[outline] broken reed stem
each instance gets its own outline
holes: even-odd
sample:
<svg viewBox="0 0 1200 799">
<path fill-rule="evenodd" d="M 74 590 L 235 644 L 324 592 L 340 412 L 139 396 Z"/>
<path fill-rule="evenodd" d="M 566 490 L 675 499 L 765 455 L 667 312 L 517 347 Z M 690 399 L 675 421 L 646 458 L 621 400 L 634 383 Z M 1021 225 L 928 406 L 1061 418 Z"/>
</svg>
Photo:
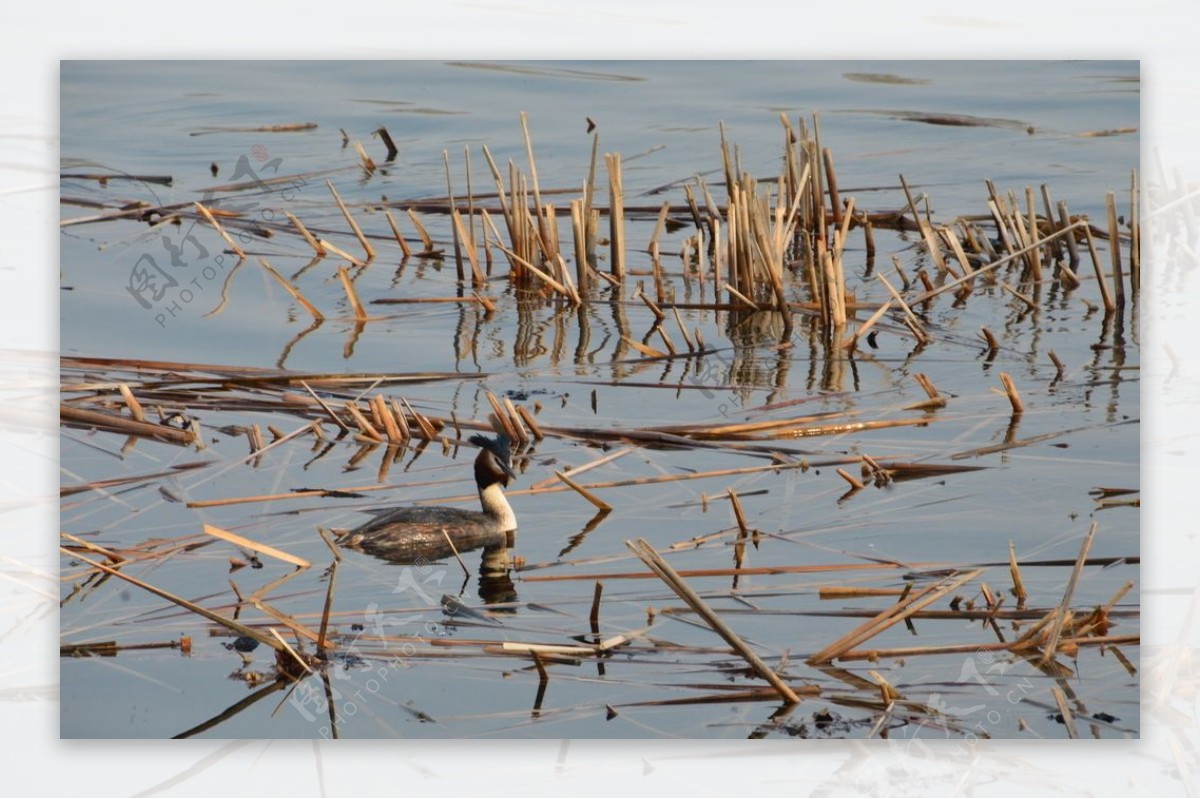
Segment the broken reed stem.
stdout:
<svg viewBox="0 0 1200 799">
<path fill-rule="evenodd" d="M 343 214 L 346 220 L 365 251 L 368 261 L 374 259 L 376 253 L 333 185 L 331 180 L 327 179 L 326 183 L 337 205 Z"/>
<path fill-rule="evenodd" d="M 1062 631 L 1074 592 L 1098 527 L 1097 522 L 1093 520 L 1081 544 L 1080 551 L 1060 603 L 1054 614 L 1054 622 L 1044 648 L 1041 663 L 1048 663 L 1055 657 Z"/>
<path fill-rule="evenodd" d="M 337 275 L 342 284 L 357 321 L 364 321 L 369 318 L 358 296 L 352 280 L 346 267 L 339 267 Z"/>
<path fill-rule="evenodd" d="M 246 254 L 228 234 L 220 224 L 210 210 L 199 202 L 194 202 L 194 206 L 217 231 L 233 252 L 241 258 L 245 258 Z"/>
<path fill-rule="evenodd" d="M 731 486 L 727 491 L 735 518 L 742 536 L 749 535 L 749 529 L 739 497 L 734 489 Z"/>
<path fill-rule="evenodd" d="M 763 661 L 756 654 L 712 609 L 643 538 L 635 542 L 627 539 L 626 545 L 653 571 L 748 663 L 758 676 L 770 683 L 784 700 L 792 704 L 798 704 L 800 699 L 790 686 Z"/>
<path fill-rule="evenodd" d="M 852 334 L 845 339 L 842 344 L 843 348 L 852 351 L 857 346 L 857 341 L 869 331 L 886 313 L 891 307 L 893 300 L 887 300 Z"/>
<path fill-rule="evenodd" d="M 894 300 L 899 304 L 910 324 L 910 328 L 920 343 L 926 343 L 930 340 L 920 321 L 899 293 L 892 285 L 882 273 L 876 273 L 876 277 L 881 281 Z"/>
<path fill-rule="evenodd" d="M 1024 405 L 1016 386 L 1010 375 L 1004 372 L 1000 372 L 999 376 L 1011 405 L 1014 414 L 1021 414 L 1024 410 Z"/>
<path fill-rule="evenodd" d="M 1066 696 L 1060 687 L 1054 686 L 1051 690 L 1056 704 L 1062 717 L 1069 739 L 1077 739 L 1079 736 L 1075 723 L 1074 716 L 1068 704 Z"/>
<path fill-rule="evenodd" d="M 310 313 L 315 321 L 322 321 L 325 317 L 312 303 L 308 301 L 296 287 L 273 268 L 265 258 L 260 258 L 259 262 L 262 267 L 280 283 L 286 291 Z"/>
<path fill-rule="evenodd" d="M 118 385 L 118 390 L 127 406 L 133 419 L 138 422 L 145 422 L 145 417 L 143 409 L 130 388 L 123 382 Z"/>
<path fill-rule="evenodd" d="M 356 266 L 364 266 L 365 262 L 343 250 L 325 239 L 320 239 L 319 242 L 322 247 L 340 258 L 344 259 Z"/>
<path fill-rule="evenodd" d="M 862 490 L 865 486 L 863 482 L 842 468 L 838 467 L 835 472 L 846 481 L 855 490 Z"/>
<path fill-rule="evenodd" d="M 1115 194 L 1112 190 L 1106 193 L 1107 219 L 1109 238 L 1109 247 L 1113 272 L 1112 277 L 1117 304 L 1124 304 L 1125 296 L 1122 262 L 1120 248 L 1120 232 L 1115 201 Z"/>
<path fill-rule="evenodd" d="M 410 248 L 401 232 L 398 223 L 389 208 L 384 213 L 395 238 L 403 253 L 404 259 L 410 258 L 412 253 Z"/>
<path fill-rule="evenodd" d="M 1010 538 L 1009 545 L 1009 561 L 1010 573 L 1013 584 L 1013 593 L 1017 600 L 1017 604 L 1018 608 L 1024 608 L 1027 597 L 1027 593 L 1022 580 L 1013 541 Z"/>
<path fill-rule="evenodd" d="M 1094 239 L 1089 226 L 1085 224 L 1084 230 L 1091 260 L 1093 265 L 1105 310 L 1109 312 L 1116 310 L 1117 306 L 1107 285 L 1100 262 Z"/>
<path fill-rule="evenodd" d="M 305 240 L 314 250 L 317 256 L 324 256 L 327 252 L 320 243 L 295 215 L 285 210 L 285 215 Z"/>
<path fill-rule="evenodd" d="M 623 189 L 621 167 L 621 158 L 619 153 L 606 153 L 604 157 L 609 177 L 609 185 L 610 201 L 609 206 L 611 262 L 611 273 L 619 280 L 623 280 L 625 272 L 625 239 L 623 209 Z"/>
<path fill-rule="evenodd" d="M 589 502 L 602 511 L 612 511 L 612 506 L 589 491 L 573 480 L 564 473 L 556 470 L 555 474 L 560 480 L 578 493 Z"/>
<path fill-rule="evenodd" d="M 423 244 L 424 249 L 419 255 L 440 255 L 442 251 L 434 248 L 432 240 L 428 232 L 413 209 L 409 207 L 406 212 L 416 231 Z"/>
</svg>

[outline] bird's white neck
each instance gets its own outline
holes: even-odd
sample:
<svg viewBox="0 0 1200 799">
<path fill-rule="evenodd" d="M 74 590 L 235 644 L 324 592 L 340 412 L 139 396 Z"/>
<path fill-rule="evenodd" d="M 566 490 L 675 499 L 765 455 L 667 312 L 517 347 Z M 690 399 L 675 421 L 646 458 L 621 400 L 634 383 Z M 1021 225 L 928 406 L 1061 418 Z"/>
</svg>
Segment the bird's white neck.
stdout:
<svg viewBox="0 0 1200 799">
<path fill-rule="evenodd" d="M 505 532 L 517 529 L 517 521 L 514 513 L 504 494 L 500 482 L 495 482 L 486 487 L 479 490 L 479 494 L 483 512 L 487 515 L 496 519 L 499 524 L 500 531 Z"/>
</svg>

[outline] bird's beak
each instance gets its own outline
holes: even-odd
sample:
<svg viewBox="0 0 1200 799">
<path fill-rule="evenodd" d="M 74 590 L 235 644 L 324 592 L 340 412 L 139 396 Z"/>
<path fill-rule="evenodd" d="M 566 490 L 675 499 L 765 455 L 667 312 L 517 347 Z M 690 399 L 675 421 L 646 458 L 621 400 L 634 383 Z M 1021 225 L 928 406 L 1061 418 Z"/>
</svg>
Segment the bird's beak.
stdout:
<svg viewBox="0 0 1200 799">
<path fill-rule="evenodd" d="M 511 482 L 516 481 L 517 477 L 510 464 L 501 462 L 500 464 L 505 476 L 504 483 L 506 487 Z"/>
</svg>

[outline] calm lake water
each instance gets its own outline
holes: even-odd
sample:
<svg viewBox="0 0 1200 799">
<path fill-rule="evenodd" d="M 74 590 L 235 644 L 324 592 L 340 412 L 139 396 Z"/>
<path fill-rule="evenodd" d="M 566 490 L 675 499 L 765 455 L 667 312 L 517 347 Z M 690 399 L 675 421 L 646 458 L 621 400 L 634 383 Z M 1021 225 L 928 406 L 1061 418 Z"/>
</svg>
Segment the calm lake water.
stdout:
<svg viewBox="0 0 1200 799">
<path fill-rule="evenodd" d="M 986 179 L 1020 199 L 1041 187 L 1104 230 L 1107 191 L 1128 219 L 1131 171 L 1138 168 L 1139 78 L 1136 62 L 118 62 L 62 64 L 61 354 L 332 374 L 451 373 L 454 377 L 378 388 L 442 419 L 487 420 L 487 390 L 529 409 L 545 427 L 615 429 L 826 414 L 834 421 L 922 420 L 904 407 L 926 398 L 912 375 L 922 372 L 950 401 L 925 423 L 769 442 L 814 464 L 867 453 L 879 460 L 986 467 L 867 488 L 850 497 L 833 467 L 749 472 L 595 490 L 615 508 L 605 519 L 573 491 L 512 495 L 520 524 L 510 572 L 481 574 L 480 552 L 432 564 L 402 567 L 347 551 L 337 573 L 332 618 L 343 652 L 327 674 L 272 693 L 249 674 L 273 669 L 263 646 L 243 660 L 221 628 L 124 581 L 89 579 L 75 559 L 63 556 L 62 642 L 164 643 L 189 634 L 193 650 L 143 649 L 61 660 L 63 737 L 114 737 L 350 737 L 861 737 L 1066 736 L 1052 691 L 1064 688 L 1085 738 L 1138 735 L 1138 647 L 1081 649 L 1063 672 L 981 646 L 1021 634 L 962 618 L 899 624 L 869 642 L 873 648 L 978 644 L 979 650 L 811 668 L 803 662 L 897 597 L 821 599 L 828 586 L 903 589 L 907 571 L 985 563 L 985 574 L 962 589 L 962 603 L 985 608 L 980 579 L 1014 606 L 1007 562 L 1013 545 L 1032 609 L 1057 606 L 1089 525 L 1098 524 L 1090 556 L 1117 562 L 1083 569 L 1071 606 L 1087 611 L 1134 582 L 1114 608 L 1112 635 L 1138 632 L 1138 508 L 1098 501 L 1095 488 L 1139 489 L 1138 295 L 1106 318 L 1085 246 L 1078 291 L 1022 286 L 1034 307 L 982 282 L 964 301 L 946 294 L 919 310 L 935 341 L 919 351 L 897 316 L 853 359 L 830 353 L 813 327 L 802 323 L 782 349 L 776 320 L 681 308 L 681 322 L 716 350 L 703 358 L 642 362 L 623 338 L 644 339 L 654 319 L 642 301 L 601 285 L 579 312 L 514 290 L 498 250 L 486 288 L 496 313 L 466 303 L 368 304 L 372 320 L 356 324 L 332 257 L 318 261 L 282 215 L 287 210 L 344 250 L 362 256 L 325 183 L 331 181 L 380 251 L 353 279 L 362 300 L 456 296 L 452 235 L 446 214 L 420 213 L 446 259 L 404 258 L 378 205 L 389 203 L 414 248 L 421 249 L 405 209 L 447 196 L 447 159 L 455 196 L 496 206 L 484 145 L 500 167 L 529 168 L 518 111 L 527 112 L 541 189 L 558 207 L 563 251 L 571 251 L 568 206 L 586 180 L 595 123 L 602 153 L 621 152 L 633 278 L 654 293 L 646 247 L 661 203 L 684 204 L 683 184 L 700 174 L 724 204 L 720 123 L 742 169 L 764 180 L 781 172 L 782 114 L 814 124 L 834 156 L 841 193 L 872 213 L 905 210 L 900 174 L 936 221 L 988 214 Z M 332 556 L 315 527 L 354 527 L 368 508 L 440 499 L 472 509 L 471 450 L 434 446 L 392 454 L 347 438 L 300 437 L 248 461 L 244 426 L 297 430 L 302 420 L 265 403 L 260 408 L 180 408 L 201 419 L 204 451 L 63 427 L 62 485 L 170 472 L 167 476 L 63 496 L 62 531 L 119 551 L 219 526 L 315 564 L 239 610 L 242 621 L 319 625 Z M 760 567 L 900 563 L 904 569 L 695 577 L 688 580 L 771 665 L 822 693 L 785 712 L 770 700 L 663 704 L 762 684 L 659 580 L 604 577 L 600 638 L 651 628 L 605 660 L 549 662 L 541 697 L 536 666 L 498 651 L 502 643 L 573 645 L 589 640 L 595 576 L 646 571 L 623 541 L 644 537 L 682 571 Z M 278 560 L 230 573 L 237 547 L 220 542 L 122 567 L 126 573 L 223 614 L 293 568 Z M 586 474 L 591 484 L 769 464 L 760 452 L 639 446 Z M 200 200 L 239 210 L 273 236 L 249 238 L 241 267 L 210 225 L 81 220 L 139 201 L 162 207 Z M 856 230 L 847 243 L 847 287 L 872 310 L 889 297 L 875 274 L 934 272 L 915 234 L 878 229 L 873 262 Z M 519 490 L 628 445 L 550 435 L 519 461 Z M 684 221 L 660 246 L 676 301 L 711 304 L 713 286 L 679 276 Z M 64 363 L 65 398 L 112 389 L 113 371 Z M 299 498 L 199 507 L 188 502 L 384 485 L 353 498 Z M 913 703 L 881 723 L 872 671 Z M 257 263 L 264 257 L 327 316 L 320 325 Z M 738 547 L 728 489 L 737 491 L 758 545 Z M 496 613 L 451 617 L 438 604 L 444 594 Z M 1011 373 L 1028 407 L 1014 418 L 998 373 Z M 413 636 L 416 655 L 371 640 L 373 635 Z M 134 290 L 136 269 L 156 277 L 161 293 Z M 367 176 L 352 141 L 359 141 L 380 167 Z M 393 136 L 400 154 L 388 164 L 379 127 Z M 236 194 L 219 187 L 258 179 L 264 187 Z M 1001 343 L 990 357 L 979 333 L 986 326 Z M 262 127 L 314 123 L 291 133 Z"/>
</svg>

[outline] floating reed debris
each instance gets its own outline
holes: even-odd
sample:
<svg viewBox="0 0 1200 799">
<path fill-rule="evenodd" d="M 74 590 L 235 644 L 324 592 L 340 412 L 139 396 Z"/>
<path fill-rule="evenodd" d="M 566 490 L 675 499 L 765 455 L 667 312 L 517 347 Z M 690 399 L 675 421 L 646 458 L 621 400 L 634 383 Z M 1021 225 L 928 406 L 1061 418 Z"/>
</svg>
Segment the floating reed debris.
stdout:
<svg viewBox="0 0 1200 799">
<path fill-rule="evenodd" d="M 916 612 L 937 601 L 983 573 L 983 569 L 975 569 L 971 571 L 946 578 L 938 583 L 927 587 L 894 604 L 870 620 L 808 658 L 807 662 L 811 665 L 827 664 L 840 657 L 854 647 L 874 637 L 894 625 L 909 618 Z"/>
<path fill-rule="evenodd" d="M 627 540 L 626 545 L 649 567 L 690 607 L 741 656 L 745 659 L 758 676 L 767 681 L 785 701 L 794 704 L 799 703 L 800 698 L 786 682 L 773 670 L 729 627 L 719 617 L 706 602 L 687 585 L 676 571 L 642 538 L 635 542 Z"/>
<path fill-rule="evenodd" d="M 76 427 L 101 429 L 133 436 L 152 438 L 169 443 L 184 445 L 194 444 L 199 440 L 195 430 L 175 428 L 165 424 L 157 424 L 136 420 L 123 415 L 82 408 L 63 402 L 60 406 L 60 419 L 63 423 Z"/>
<path fill-rule="evenodd" d="M 838 467 L 835 472 L 844 479 L 855 491 L 863 489 L 865 486 L 860 480 L 842 468 Z"/>
<path fill-rule="evenodd" d="M 130 583 L 229 629 L 238 634 L 247 636 L 278 651 L 283 649 L 280 642 L 256 629 L 227 618 L 139 579 L 126 574 L 121 571 L 106 564 L 91 560 L 76 552 L 60 547 L 60 551 L 69 557 L 83 562 L 93 568 Z"/>
</svg>

